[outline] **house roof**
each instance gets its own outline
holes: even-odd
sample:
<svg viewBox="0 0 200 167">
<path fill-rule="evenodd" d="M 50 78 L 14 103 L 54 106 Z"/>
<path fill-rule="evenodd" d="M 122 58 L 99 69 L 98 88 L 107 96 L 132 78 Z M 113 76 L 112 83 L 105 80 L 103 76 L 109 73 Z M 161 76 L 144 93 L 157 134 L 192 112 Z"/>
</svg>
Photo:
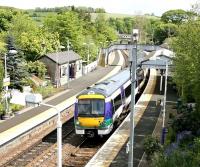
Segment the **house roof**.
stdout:
<svg viewBox="0 0 200 167">
<path fill-rule="evenodd" d="M 45 56 L 57 63 L 61 65 L 62 64 L 64 64 L 68 62 L 72 62 L 78 60 L 80 60 L 80 56 L 76 53 L 74 51 L 70 50 L 71 51 L 66 51 L 54 53 L 50 53 Z"/>
</svg>

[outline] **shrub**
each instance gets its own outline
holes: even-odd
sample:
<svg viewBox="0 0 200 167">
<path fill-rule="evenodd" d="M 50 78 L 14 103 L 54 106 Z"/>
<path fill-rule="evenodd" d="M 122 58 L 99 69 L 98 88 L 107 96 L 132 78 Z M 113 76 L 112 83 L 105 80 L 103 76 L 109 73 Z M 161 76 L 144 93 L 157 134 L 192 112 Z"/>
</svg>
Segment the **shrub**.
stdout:
<svg viewBox="0 0 200 167">
<path fill-rule="evenodd" d="M 176 132 L 170 127 L 169 129 L 168 127 L 168 132 L 166 138 L 166 142 L 165 143 L 166 145 L 171 143 L 175 141 L 176 139 Z"/>
<path fill-rule="evenodd" d="M 52 85 L 50 85 L 43 87 L 41 86 L 36 88 L 35 91 L 37 93 L 38 93 L 42 94 L 43 98 L 46 98 L 52 95 L 55 91 L 55 90 Z"/>
<path fill-rule="evenodd" d="M 147 159 L 150 160 L 153 154 L 157 152 L 160 152 L 162 149 L 162 147 L 157 138 L 151 136 L 147 136 L 144 140 L 144 149 L 147 156 Z"/>
<path fill-rule="evenodd" d="M 187 130 L 188 131 L 192 131 L 193 135 L 194 133 L 195 135 L 200 127 L 200 112 L 196 111 L 192 111 L 194 112 L 186 112 L 179 116 L 178 118 L 174 119 L 174 121 L 172 125 L 172 127 L 177 133 L 180 132 Z"/>
<path fill-rule="evenodd" d="M 0 114 L 1 116 L 4 112 L 5 111 L 4 106 L 3 104 L 0 104 Z"/>
<path fill-rule="evenodd" d="M 45 75 L 47 71 L 46 66 L 44 65 L 45 64 L 39 61 L 34 61 L 36 62 L 30 62 L 27 64 L 28 72 L 34 74 L 39 77 L 39 78 L 44 79 Z"/>
<path fill-rule="evenodd" d="M 22 105 L 16 104 L 12 104 L 11 106 L 11 110 L 14 112 L 18 111 L 24 108 Z"/>
</svg>

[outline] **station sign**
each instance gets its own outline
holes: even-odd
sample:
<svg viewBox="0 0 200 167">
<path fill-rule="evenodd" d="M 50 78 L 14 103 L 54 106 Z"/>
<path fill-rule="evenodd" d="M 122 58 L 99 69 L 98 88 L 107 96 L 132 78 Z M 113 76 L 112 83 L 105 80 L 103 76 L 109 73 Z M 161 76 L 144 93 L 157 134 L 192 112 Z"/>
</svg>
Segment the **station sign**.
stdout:
<svg viewBox="0 0 200 167">
<path fill-rule="evenodd" d="M 4 86 L 9 86 L 10 84 L 10 77 L 6 78 L 4 78 L 3 81 L 3 86 L 6 87 Z"/>
</svg>

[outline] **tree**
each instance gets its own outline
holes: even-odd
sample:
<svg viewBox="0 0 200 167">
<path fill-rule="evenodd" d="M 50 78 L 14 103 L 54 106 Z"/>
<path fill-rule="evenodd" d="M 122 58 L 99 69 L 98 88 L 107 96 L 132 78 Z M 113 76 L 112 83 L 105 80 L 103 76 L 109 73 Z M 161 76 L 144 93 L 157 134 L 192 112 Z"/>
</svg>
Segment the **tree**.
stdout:
<svg viewBox="0 0 200 167">
<path fill-rule="evenodd" d="M 191 21 L 186 24 L 183 25 L 179 28 L 177 37 L 172 41 L 172 45 L 171 46 L 175 52 L 176 56 L 174 61 L 175 67 L 174 79 L 177 85 L 179 92 L 181 95 L 186 101 L 189 100 L 189 97 L 193 97 L 198 105 L 199 108 L 200 104 L 200 83 L 199 85 L 200 77 L 200 52 L 199 54 L 200 46 L 200 23 L 197 21 Z"/>
<path fill-rule="evenodd" d="M 176 9 L 178 10 L 170 10 L 162 14 L 161 18 L 161 22 L 162 21 L 166 23 L 169 23 L 180 24 L 187 21 L 193 16 L 194 16 L 194 13 L 192 12 L 188 12 L 181 9 Z"/>
<path fill-rule="evenodd" d="M 25 67 L 25 62 L 22 53 L 18 52 L 20 53 L 15 54 L 7 53 L 6 59 L 7 61 L 7 70 L 9 77 L 10 75 L 10 80 L 11 84 L 10 87 L 15 88 L 21 88 L 22 85 L 23 87 L 23 79 L 25 79 L 28 75 L 27 71 Z M 10 36 L 8 36 L 8 49 L 16 50 L 13 40 L 14 39 Z"/>
<path fill-rule="evenodd" d="M 82 20 L 80 20 L 77 13 L 72 11 L 70 11 L 56 15 L 52 16 L 54 15 L 49 16 L 45 19 L 44 24 L 46 28 L 49 32 L 57 32 L 59 35 L 59 39 L 62 45 L 67 46 L 67 43 L 68 39 L 69 39 L 73 46 L 73 49 L 78 52 L 81 53 L 82 44 L 84 43 L 83 27 L 83 23 Z"/>
<path fill-rule="evenodd" d="M 96 34 L 95 34 L 97 41 L 105 42 L 108 41 L 112 41 L 116 40 L 117 36 L 116 38 L 116 33 L 114 29 L 110 27 L 108 22 L 105 18 L 105 15 L 103 14 L 98 14 L 95 20 L 95 24 Z"/>
<path fill-rule="evenodd" d="M 177 27 L 178 29 L 177 25 L 170 23 L 163 23 L 161 22 L 155 26 L 154 31 L 154 42 L 158 44 L 162 44 L 165 39 L 171 37 L 176 36 L 177 32 Z"/>
<path fill-rule="evenodd" d="M 15 15 L 18 13 L 18 10 L 10 8 L 1 8 L 0 11 L 0 31 L 7 31 L 9 28 L 10 23 L 12 19 L 14 16 Z"/>
<path fill-rule="evenodd" d="M 26 15 L 22 14 L 19 14 L 14 17 L 12 21 L 12 25 L 10 27 L 10 32 L 12 35 L 16 44 L 16 47 L 23 51 L 26 60 L 31 61 L 36 61 L 44 55 L 44 52 L 52 52 L 57 51 L 60 43 L 59 41 L 59 37 L 58 33 L 53 33 L 55 32 L 49 33 L 46 29 L 42 27 L 38 27 L 38 25 Z M 41 45 L 45 43 L 45 48 Z"/>
</svg>

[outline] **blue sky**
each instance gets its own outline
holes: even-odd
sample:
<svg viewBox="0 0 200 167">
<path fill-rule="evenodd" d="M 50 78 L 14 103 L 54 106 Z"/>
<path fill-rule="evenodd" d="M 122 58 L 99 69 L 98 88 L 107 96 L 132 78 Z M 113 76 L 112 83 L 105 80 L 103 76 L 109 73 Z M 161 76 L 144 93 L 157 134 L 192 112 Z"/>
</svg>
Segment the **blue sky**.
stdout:
<svg viewBox="0 0 200 167">
<path fill-rule="evenodd" d="M 24 9 L 32 9 L 36 7 L 56 7 L 73 5 L 76 6 L 85 6 L 97 8 L 102 8 L 106 9 L 107 12 L 112 13 L 136 14 L 154 13 L 154 14 L 159 16 L 166 11 L 172 9 L 182 9 L 187 10 L 191 9 L 191 5 L 195 3 L 198 0 L 0 0 L 0 6 L 10 6 L 19 8 Z"/>
</svg>

